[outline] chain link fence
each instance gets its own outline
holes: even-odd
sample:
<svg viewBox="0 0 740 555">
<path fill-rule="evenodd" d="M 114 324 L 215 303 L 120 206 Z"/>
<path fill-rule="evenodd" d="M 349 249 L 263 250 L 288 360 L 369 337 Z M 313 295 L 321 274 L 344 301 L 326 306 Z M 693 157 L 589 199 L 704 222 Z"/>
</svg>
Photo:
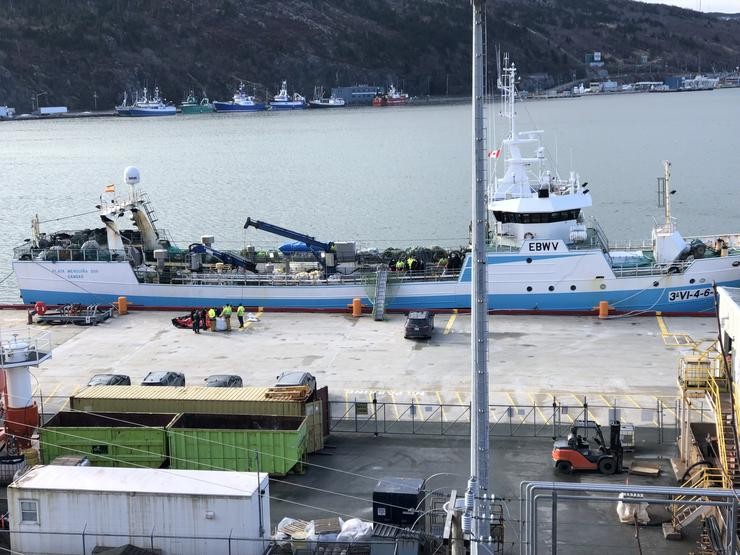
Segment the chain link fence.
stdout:
<svg viewBox="0 0 740 555">
<path fill-rule="evenodd" d="M 668 402 L 657 398 L 654 406 L 629 406 L 617 404 L 590 403 L 586 396 L 581 403 L 561 401 L 554 396 L 551 403 L 515 404 L 489 404 L 490 436 L 565 437 L 574 423 L 586 419 L 605 425 L 614 420 L 619 420 L 623 425 L 630 424 L 636 428 L 653 428 L 659 444 L 676 442 L 681 415 L 681 405 L 678 399 Z M 470 418 L 470 404 L 418 403 L 414 401 L 406 403 L 380 401 L 374 398 L 369 401 L 330 401 L 330 428 L 332 433 L 366 433 L 378 435 L 399 434 L 454 436 L 469 436 Z M 713 414 L 708 404 L 696 403 L 692 408 L 692 421 L 713 421 Z"/>
</svg>

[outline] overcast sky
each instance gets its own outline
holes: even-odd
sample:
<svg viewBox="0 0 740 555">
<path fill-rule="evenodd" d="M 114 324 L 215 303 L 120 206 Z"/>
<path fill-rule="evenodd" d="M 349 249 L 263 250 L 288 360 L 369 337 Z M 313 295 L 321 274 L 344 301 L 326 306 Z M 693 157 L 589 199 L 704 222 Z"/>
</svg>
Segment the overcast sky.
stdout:
<svg viewBox="0 0 740 555">
<path fill-rule="evenodd" d="M 689 9 L 698 10 L 701 8 L 702 12 L 710 12 L 740 13 L 740 0 L 639 0 L 651 3 L 669 4 Z"/>
</svg>

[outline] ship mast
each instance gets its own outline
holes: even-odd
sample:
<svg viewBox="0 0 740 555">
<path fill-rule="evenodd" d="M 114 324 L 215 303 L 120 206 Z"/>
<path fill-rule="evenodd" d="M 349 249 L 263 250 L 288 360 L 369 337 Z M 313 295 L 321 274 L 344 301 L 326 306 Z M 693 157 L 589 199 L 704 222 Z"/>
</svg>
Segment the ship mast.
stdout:
<svg viewBox="0 0 740 555">
<path fill-rule="evenodd" d="M 672 224 L 670 200 L 671 192 L 670 193 L 671 163 L 667 159 L 664 163 L 664 184 L 663 188 L 665 211 L 665 221 L 666 229 L 671 229 Z"/>
<path fill-rule="evenodd" d="M 473 137 L 472 230 L 472 252 L 470 257 L 472 268 L 471 299 L 471 404 L 470 477 L 466 494 L 466 512 L 463 529 L 468 528 L 471 534 L 471 555 L 489 552 L 490 527 L 485 518 L 489 484 L 490 446 L 489 442 L 488 351 L 488 303 L 486 257 L 486 196 L 484 110 L 484 34 L 485 0 L 471 0 L 473 8 L 473 62 L 472 67 Z"/>
</svg>

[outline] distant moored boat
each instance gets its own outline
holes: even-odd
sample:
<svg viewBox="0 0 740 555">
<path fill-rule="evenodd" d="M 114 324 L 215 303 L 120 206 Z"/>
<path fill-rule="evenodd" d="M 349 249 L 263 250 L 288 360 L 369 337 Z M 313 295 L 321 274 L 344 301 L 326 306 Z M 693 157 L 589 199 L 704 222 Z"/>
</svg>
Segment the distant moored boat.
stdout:
<svg viewBox="0 0 740 555">
<path fill-rule="evenodd" d="M 240 83 L 239 88 L 233 96 L 233 101 L 214 101 L 213 105 L 216 112 L 252 112 L 263 111 L 267 108 L 265 103 L 256 101 L 255 97 L 246 94 L 244 84 Z"/>
<path fill-rule="evenodd" d="M 160 97 L 159 87 L 155 87 L 154 93 L 151 99 L 148 98 L 147 88 L 143 88 L 143 98 L 139 98 L 138 91 L 134 102 L 130 105 L 127 104 L 127 94 L 124 92 L 123 104 L 116 106 L 116 113 L 121 116 L 139 117 L 156 116 L 165 116 L 176 115 L 176 110 L 175 106 L 166 104 Z"/>
<path fill-rule="evenodd" d="M 333 95 L 329 98 L 323 98 L 323 88 L 316 87 L 314 91 L 314 98 L 309 103 L 309 107 L 314 108 L 338 108 L 345 107 L 346 103 L 344 99 L 333 96 Z"/>
<path fill-rule="evenodd" d="M 384 106 L 395 106 L 408 104 L 409 99 L 409 95 L 396 90 L 394 85 L 390 85 L 388 92 L 385 94 L 377 96 L 373 99 L 372 105 L 377 107 Z"/>
<path fill-rule="evenodd" d="M 283 80 L 281 85 L 281 89 L 279 93 L 273 97 L 273 99 L 270 103 L 270 109 L 274 111 L 279 110 L 296 110 L 305 109 L 307 106 L 306 99 L 298 93 L 294 93 L 291 98 L 287 91 L 287 81 Z"/>
<path fill-rule="evenodd" d="M 181 112 L 185 114 L 209 113 L 214 111 L 214 106 L 204 94 L 203 98 L 198 102 L 192 90 L 191 90 L 187 98 L 180 106 Z"/>
</svg>

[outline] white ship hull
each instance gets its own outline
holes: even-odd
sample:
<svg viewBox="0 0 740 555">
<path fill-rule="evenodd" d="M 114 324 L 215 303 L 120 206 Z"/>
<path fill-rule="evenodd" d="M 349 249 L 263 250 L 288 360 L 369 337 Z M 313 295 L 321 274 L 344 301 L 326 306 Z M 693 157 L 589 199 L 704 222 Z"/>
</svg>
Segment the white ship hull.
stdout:
<svg viewBox="0 0 740 555">
<path fill-rule="evenodd" d="M 492 252 L 488 255 L 489 308 L 493 311 L 536 313 L 594 313 L 600 301 L 607 301 L 611 309 L 620 313 L 644 313 L 711 314 L 714 310 L 713 284 L 740 287 L 740 254 L 693 260 L 680 272 L 670 273 L 655 267 L 613 269 L 600 249 L 531 255 L 518 250 L 510 253 Z M 26 304 L 41 302 L 49 304 L 109 304 L 124 295 L 134 306 L 158 308 L 185 308 L 222 305 L 227 303 L 278 310 L 307 311 L 344 311 L 354 298 L 361 298 L 365 306 L 374 304 L 374 284 L 350 277 L 345 281 L 301 281 L 289 276 L 259 276 L 259 285 L 247 285 L 250 275 L 242 276 L 241 283 L 235 284 L 233 276 L 209 276 L 209 283 L 172 284 L 140 283 L 128 262 L 40 261 L 16 260 L 14 267 L 23 300 Z M 467 258 L 458 278 L 412 279 L 390 272 L 385 309 L 402 311 L 421 308 L 435 310 L 469 309 L 470 305 L 470 264 Z"/>
</svg>

